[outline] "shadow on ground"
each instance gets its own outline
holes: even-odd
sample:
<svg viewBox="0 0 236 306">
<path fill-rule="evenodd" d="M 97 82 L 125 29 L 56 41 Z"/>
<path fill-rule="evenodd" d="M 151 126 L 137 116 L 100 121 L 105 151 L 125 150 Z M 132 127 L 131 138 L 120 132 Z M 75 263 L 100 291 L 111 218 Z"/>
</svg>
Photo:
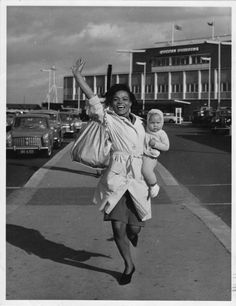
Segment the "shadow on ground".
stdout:
<svg viewBox="0 0 236 306">
<path fill-rule="evenodd" d="M 92 257 L 99 257 L 110 258 L 112 257 L 99 253 L 86 251 L 84 250 L 75 250 L 64 245 L 48 240 L 38 231 L 34 229 L 24 227 L 19 225 L 7 224 L 6 227 L 6 238 L 8 243 L 22 249 L 29 254 L 33 254 L 41 258 L 45 259 L 49 259 L 56 262 L 69 265 L 74 266 L 78 268 L 85 269 L 108 274 L 113 276 L 117 281 L 121 274 L 118 272 L 105 269 L 83 263 L 88 260 Z"/>
</svg>

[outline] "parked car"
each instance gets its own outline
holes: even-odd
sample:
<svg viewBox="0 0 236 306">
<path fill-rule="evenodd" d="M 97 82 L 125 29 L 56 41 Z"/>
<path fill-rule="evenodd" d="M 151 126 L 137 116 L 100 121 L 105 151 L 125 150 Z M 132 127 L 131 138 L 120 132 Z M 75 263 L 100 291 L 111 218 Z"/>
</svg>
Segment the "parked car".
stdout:
<svg viewBox="0 0 236 306">
<path fill-rule="evenodd" d="M 215 110 L 211 107 L 202 107 L 198 109 L 196 109 L 194 110 L 191 116 L 191 120 L 193 124 L 200 125 L 203 127 L 210 127 L 211 125 L 211 121 L 212 119 L 215 115 Z"/>
<path fill-rule="evenodd" d="M 83 124 L 82 120 L 80 118 L 79 114 L 74 113 L 73 115 L 74 119 L 74 124 L 76 131 L 79 131 L 81 128 Z"/>
<path fill-rule="evenodd" d="M 173 113 L 163 113 L 164 118 L 164 122 L 167 123 L 177 123 L 177 116 Z M 181 116 L 180 121 L 182 124 L 183 119 Z"/>
<path fill-rule="evenodd" d="M 53 132 L 50 126 L 49 119 L 49 115 L 35 114 L 28 113 L 28 114 L 19 115 L 15 117 L 12 125 L 12 129 L 7 133 L 6 142 L 6 148 L 8 151 L 15 152 L 22 154 L 31 154 L 37 152 L 43 152 L 46 157 L 51 157 L 53 150 Z"/>
<path fill-rule="evenodd" d="M 83 124 L 82 121 L 80 113 L 81 112 L 77 109 L 79 108 L 75 108 L 66 107 L 62 108 L 61 112 L 66 112 L 72 114 L 73 114 L 74 120 L 74 124 L 76 131 L 79 131 L 81 128 Z"/>
<path fill-rule="evenodd" d="M 212 133 L 219 134 L 226 134 L 230 133 L 231 125 L 231 110 L 229 109 L 220 109 L 216 111 L 215 115 L 211 120 L 211 129 Z"/>
<path fill-rule="evenodd" d="M 6 131 L 8 132 L 11 128 L 13 121 L 16 116 L 20 114 L 23 114 L 23 111 L 17 110 L 7 110 L 6 113 Z"/>
<path fill-rule="evenodd" d="M 59 112 L 54 110 L 34 110 L 29 113 L 36 114 L 45 114 L 49 116 L 49 120 L 50 126 L 53 132 L 54 144 L 55 147 L 61 147 L 61 145 L 63 141 L 63 137 L 62 124 L 59 114 Z"/>
<path fill-rule="evenodd" d="M 63 134 L 69 134 L 74 135 L 76 132 L 76 128 L 75 123 L 74 114 L 73 112 L 65 111 L 67 112 L 62 111 L 64 112 L 59 112 L 59 116 L 61 121 L 62 130 Z"/>
</svg>

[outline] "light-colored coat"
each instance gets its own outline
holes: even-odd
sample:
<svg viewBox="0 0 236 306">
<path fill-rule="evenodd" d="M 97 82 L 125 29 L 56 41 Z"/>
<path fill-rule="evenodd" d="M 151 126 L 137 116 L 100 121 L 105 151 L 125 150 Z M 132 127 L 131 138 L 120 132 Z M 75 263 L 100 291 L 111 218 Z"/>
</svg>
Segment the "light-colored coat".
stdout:
<svg viewBox="0 0 236 306">
<path fill-rule="evenodd" d="M 102 176 L 95 191 L 94 200 L 94 204 L 100 204 L 100 210 L 110 213 L 125 192 L 128 190 L 132 198 L 141 220 L 147 220 L 151 218 L 151 204 L 148 189 L 141 172 L 145 133 L 143 125 L 142 119 L 132 114 L 135 118 L 134 124 L 124 117 L 118 115 L 111 111 L 107 111 L 106 116 L 106 123 L 109 136 L 112 143 L 111 157 L 109 166 Z M 104 122 L 104 112 L 103 107 L 98 97 L 96 96 L 89 100 L 89 108 L 91 116 L 96 116 L 102 122 Z"/>
</svg>

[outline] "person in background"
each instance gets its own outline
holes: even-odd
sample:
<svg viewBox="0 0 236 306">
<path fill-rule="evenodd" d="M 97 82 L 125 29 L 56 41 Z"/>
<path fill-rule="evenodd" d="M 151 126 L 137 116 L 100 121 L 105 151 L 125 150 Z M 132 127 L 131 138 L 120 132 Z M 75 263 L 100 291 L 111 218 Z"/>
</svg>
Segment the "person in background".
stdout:
<svg viewBox="0 0 236 306">
<path fill-rule="evenodd" d="M 163 129 L 164 119 L 162 111 L 158 109 L 153 109 L 148 112 L 147 117 L 147 121 L 145 142 L 144 151 L 142 171 L 144 177 L 150 189 L 150 197 L 153 198 L 157 196 L 159 192 L 160 187 L 157 183 L 157 179 L 154 171 L 157 164 L 157 159 L 160 154 L 160 151 L 169 151 L 169 139 L 166 133 Z"/>
<path fill-rule="evenodd" d="M 99 98 L 91 89 L 85 81 L 81 73 L 84 63 L 80 58 L 72 68 L 72 72 L 77 83 L 86 95 L 89 100 L 89 114 L 96 117 L 103 124 L 105 120 L 112 147 L 109 167 L 102 174 L 94 195 L 94 203 L 100 205 L 100 209 L 104 214 L 104 220 L 111 222 L 115 243 L 124 261 L 124 270 L 119 281 L 119 285 L 125 285 L 131 282 L 135 267 L 130 248 L 130 242 L 136 248 L 138 241 L 138 235 L 146 220 L 151 219 L 151 206 L 148 186 L 145 181 L 142 174 L 142 159 L 144 146 L 145 132 L 142 120 L 131 112 L 131 106 L 137 103 L 134 95 L 126 84 L 114 84 L 108 91 L 105 96 L 108 107 L 105 111 Z"/>
</svg>

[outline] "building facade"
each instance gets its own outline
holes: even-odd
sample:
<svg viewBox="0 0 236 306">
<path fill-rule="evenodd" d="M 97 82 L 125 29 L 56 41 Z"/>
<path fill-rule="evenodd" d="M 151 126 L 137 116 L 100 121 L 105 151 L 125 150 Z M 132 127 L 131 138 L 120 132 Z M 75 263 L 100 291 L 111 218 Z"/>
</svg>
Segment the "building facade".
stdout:
<svg viewBox="0 0 236 306">
<path fill-rule="evenodd" d="M 154 48 L 148 48 L 142 53 L 133 51 L 132 56 L 132 65 L 131 84 L 132 90 L 138 101 L 139 107 L 135 112 L 146 111 L 152 108 L 159 108 L 166 112 L 174 112 L 176 107 L 181 107 L 186 118 L 190 117 L 193 110 L 202 107 L 211 107 L 215 109 L 222 106 L 231 107 L 231 42 L 215 41 L 201 41 L 197 42 L 180 43 L 170 46 L 167 45 Z M 110 79 L 110 84 L 107 84 L 108 75 L 104 74 L 89 75 L 85 76 L 86 81 L 91 87 L 95 93 L 101 96 L 105 94 L 108 86 L 117 83 L 129 83 L 129 72 L 125 73 L 113 73 Z M 83 109 L 85 98 L 82 92 L 80 93 L 72 76 L 68 76 L 64 78 L 64 104 L 69 106 L 78 107 L 78 102 Z"/>
</svg>

